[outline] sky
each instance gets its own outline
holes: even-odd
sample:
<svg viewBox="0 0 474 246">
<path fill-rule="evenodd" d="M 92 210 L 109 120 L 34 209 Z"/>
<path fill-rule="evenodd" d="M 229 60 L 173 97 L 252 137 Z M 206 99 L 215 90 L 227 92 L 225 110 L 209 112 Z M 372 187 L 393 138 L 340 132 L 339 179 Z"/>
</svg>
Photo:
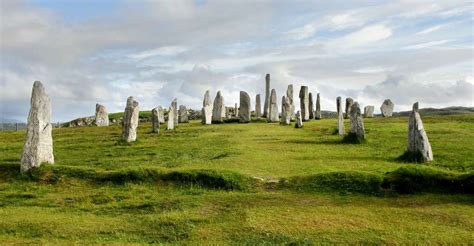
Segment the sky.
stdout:
<svg viewBox="0 0 474 246">
<path fill-rule="evenodd" d="M 71 120 L 79 117 L 94 115 L 96 102 L 105 105 L 109 112 L 123 111 L 128 96 L 132 96 L 139 102 L 141 110 L 149 110 L 158 106 L 168 107 L 174 98 L 189 108 L 200 109 L 205 91 L 210 90 L 212 99 L 220 89 L 228 106 L 238 103 L 240 90 L 248 92 L 254 106 L 256 94 L 265 94 L 265 74 L 271 74 L 271 88 L 276 89 L 279 108 L 288 84 L 294 84 L 294 95 L 297 100 L 300 86 L 307 85 L 313 94 L 320 93 L 322 110 L 336 111 L 336 96 L 355 98 L 362 106 L 373 105 L 378 109 L 385 98 L 390 98 L 395 104 L 395 111 L 409 110 L 414 102 L 419 101 L 421 107 L 474 106 L 474 82 L 473 17 L 474 5 L 471 1 L 365 0 L 355 1 L 339 0 L 313 1 L 297 0 L 175 0 L 171 1 L 109 0 L 1 0 L 0 5 L 0 118 L 27 121 L 32 85 L 35 80 L 42 81 L 52 101 L 53 122 Z"/>
</svg>

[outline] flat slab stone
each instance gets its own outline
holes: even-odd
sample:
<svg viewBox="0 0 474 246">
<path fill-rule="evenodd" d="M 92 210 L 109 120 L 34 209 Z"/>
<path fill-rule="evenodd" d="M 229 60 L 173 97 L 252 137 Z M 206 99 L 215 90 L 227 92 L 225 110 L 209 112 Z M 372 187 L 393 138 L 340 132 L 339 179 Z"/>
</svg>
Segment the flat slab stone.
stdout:
<svg viewBox="0 0 474 246">
<path fill-rule="evenodd" d="M 181 105 L 180 104 L 179 111 L 179 115 L 178 113 L 179 117 L 178 122 L 181 123 L 187 123 L 189 122 L 188 115 L 188 111 L 186 107 L 187 106 Z"/>
<path fill-rule="evenodd" d="M 369 118 L 373 118 L 374 108 L 374 106 L 368 105 L 369 106 L 365 106 L 364 109 L 364 117 Z"/>
</svg>

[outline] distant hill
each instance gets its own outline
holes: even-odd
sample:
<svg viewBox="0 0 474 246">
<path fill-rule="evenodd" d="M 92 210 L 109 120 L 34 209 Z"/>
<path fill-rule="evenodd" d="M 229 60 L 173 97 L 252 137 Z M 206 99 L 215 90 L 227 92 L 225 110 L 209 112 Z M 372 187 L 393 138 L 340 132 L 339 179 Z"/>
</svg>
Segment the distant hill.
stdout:
<svg viewBox="0 0 474 246">
<path fill-rule="evenodd" d="M 474 113 L 474 107 L 459 107 L 453 106 L 455 107 L 450 107 L 438 109 L 434 108 L 425 108 L 419 109 L 419 113 L 422 115 L 444 115 L 463 114 L 467 114 Z M 397 112 L 392 115 L 396 116 L 408 116 L 411 111 L 400 111 L 402 112 Z"/>
</svg>

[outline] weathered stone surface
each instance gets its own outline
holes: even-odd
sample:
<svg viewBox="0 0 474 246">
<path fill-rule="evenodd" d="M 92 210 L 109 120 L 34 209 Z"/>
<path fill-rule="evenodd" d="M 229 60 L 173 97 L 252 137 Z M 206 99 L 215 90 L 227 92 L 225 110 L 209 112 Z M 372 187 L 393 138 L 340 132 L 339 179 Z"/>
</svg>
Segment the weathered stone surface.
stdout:
<svg viewBox="0 0 474 246">
<path fill-rule="evenodd" d="M 341 97 L 337 97 L 336 101 L 337 105 L 338 123 L 338 133 L 339 135 L 343 135 L 345 134 L 344 119 L 344 115 L 343 110 L 342 101 Z"/>
<path fill-rule="evenodd" d="M 313 97 L 312 93 L 309 93 L 309 119 L 314 119 L 314 104 Z"/>
<path fill-rule="evenodd" d="M 177 127 L 179 122 L 179 114 L 177 100 L 176 98 L 172 101 L 171 106 L 173 107 L 174 117 L 173 116 L 174 122 L 174 127 Z"/>
<path fill-rule="evenodd" d="M 96 104 L 95 120 L 95 124 L 98 126 L 108 126 L 109 124 L 109 120 L 107 111 L 104 105 Z"/>
<path fill-rule="evenodd" d="M 295 108 L 294 97 L 294 93 L 293 84 L 289 84 L 287 88 L 286 96 L 288 99 L 291 105 L 290 114 L 291 119 L 294 119 L 295 117 Z"/>
<path fill-rule="evenodd" d="M 364 109 L 364 117 L 367 118 L 372 118 L 373 116 L 374 110 L 374 106 L 368 105 L 369 106 L 365 106 Z"/>
<path fill-rule="evenodd" d="M 151 122 L 152 120 L 152 132 L 157 133 L 161 132 L 160 131 L 160 111 L 158 107 L 152 109 L 151 114 L 152 112 Z"/>
<path fill-rule="evenodd" d="M 295 128 L 301 128 L 303 127 L 303 123 L 302 116 L 300 111 L 299 110 L 296 114 L 296 119 Z"/>
<path fill-rule="evenodd" d="M 224 103 L 224 99 L 220 91 L 218 91 L 213 104 L 212 121 L 213 122 L 218 123 L 222 123 L 223 121 L 223 114 L 225 118 L 225 115 L 226 111 Z"/>
<path fill-rule="evenodd" d="M 203 106 L 201 114 L 202 118 L 202 124 L 208 125 L 211 124 L 212 120 L 212 103 L 210 97 L 210 93 L 208 89 L 205 93 L 203 101 Z"/>
<path fill-rule="evenodd" d="M 165 122 L 165 110 L 160 106 L 158 107 L 159 117 L 159 122 L 160 124 L 164 124 Z"/>
<path fill-rule="evenodd" d="M 269 113 L 267 119 L 270 122 L 279 122 L 279 112 L 277 102 L 277 97 L 275 89 L 272 89 L 269 103 L 270 107 L 269 109 Z"/>
<path fill-rule="evenodd" d="M 264 108 L 263 117 L 267 117 L 268 118 L 270 103 L 270 74 L 266 74 L 265 81 L 266 82 L 265 87 L 265 97 Z"/>
<path fill-rule="evenodd" d="M 352 106 L 354 102 L 352 98 L 348 97 L 350 98 L 346 98 L 345 111 L 345 118 L 348 119 L 350 115 L 350 111 Z"/>
<path fill-rule="evenodd" d="M 255 115 L 258 119 L 259 118 L 262 116 L 261 107 L 261 98 L 260 94 L 257 94 L 256 97 Z"/>
<path fill-rule="evenodd" d="M 393 102 L 389 99 L 385 99 L 383 103 L 380 108 L 382 116 L 385 117 L 391 117 L 393 113 L 394 106 Z"/>
<path fill-rule="evenodd" d="M 62 125 L 64 127 L 77 127 L 88 126 L 92 126 L 94 123 L 96 118 L 94 117 L 96 116 L 91 116 L 87 117 L 83 117 L 75 119 Z"/>
<path fill-rule="evenodd" d="M 237 103 L 235 103 L 234 108 L 234 114 L 236 115 L 234 115 L 236 118 L 239 117 L 239 108 Z"/>
<path fill-rule="evenodd" d="M 123 117 L 122 128 L 122 139 L 127 142 L 131 142 L 136 140 L 137 136 L 136 131 L 139 121 L 139 106 L 138 102 L 134 100 L 134 99 L 131 95 L 127 100 L 126 108 L 125 108 Z"/>
<path fill-rule="evenodd" d="M 188 111 L 186 107 L 187 106 L 181 105 L 180 104 L 179 111 L 179 118 L 178 122 L 181 123 L 187 123 L 189 122 L 188 115 Z"/>
<path fill-rule="evenodd" d="M 300 107 L 301 111 L 300 111 L 303 122 L 309 120 L 309 91 L 307 86 L 301 86 L 300 92 L 299 93 L 300 103 Z"/>
<path fill-rule="evenodd" d="M 363 141 L 365 138 L 365 132 L 363 120 L 360 108 L 358 102 L 354 102 L 351 107 L 350 112 L 350 119 L 351 127 L 350 131 L 351 133 L 356 135 L 359 141 Z"/>
<path fill-rule="evenodd" d="M 321 119 L 322 115 L 321 114 L 320 97 L 320 94 L 318 93 L 317 92 L 316 106 L 315 115 L 315 119 Z"/>
<path fill-rule="evenodd" d="M 21 165 L 20 167 L 21 171 L 26 171 L 34 167 L 39 167 L 44 162 L 52 164 L 54 163 L 52 131 L 51 116 L 52 112 L 50 99 L 46 93 L 41 81 L 34 81 L 30 103 L 30 108 L 27 125 L 26 138 L 21 159 Z"/>
<path fill-rule="evenodd" d="M 433 161 L 433 155 L 430 143 L 429 141 L 420 116 L 418 112 L 418 108 L 419 106 L 417 101 L 413 106 L 412 112 L 410 113 L 408 125 L 408 151 L 415 154 L 420 154 L 423 161 Z"/>
<path fill-rule="evenodd" d="M 172 105 L 169 109 L 168 115 L 167 130 L 173 130 L 175 127 L 174 123 L 175 121 L 174 117 L 175 117 L 174 107 Z"/>
<path fill-rule="evenodd" d="M 281 119 L 280 123 L 285 125 L 289 125 L 291 121 L 291 104 L 289 98 L 285 96 L 283 96 L 282 99 L 282 108 Z"/>
<path fill-rule="evenodd" d="M 240 91 L 240 103 L 239 118 L 239 122 L 244 123 L 246 123 L 250 122 L 251 118 L 251 102 L 250 97 L 247 92 L 243 91 Z"/>
</svg>

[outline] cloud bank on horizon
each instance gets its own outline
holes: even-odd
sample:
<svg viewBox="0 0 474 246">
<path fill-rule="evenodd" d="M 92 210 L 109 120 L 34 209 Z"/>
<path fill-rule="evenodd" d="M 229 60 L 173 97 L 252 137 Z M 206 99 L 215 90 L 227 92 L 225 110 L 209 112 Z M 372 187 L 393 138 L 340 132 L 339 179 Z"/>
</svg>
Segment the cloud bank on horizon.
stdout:
<svg viewBox="0 0 474 246">
<path fill-rule="evenodd" d="M 321 93 L 322 109 L 335 111 L 336 96 L 352 97 L 363 105 L 375 105 L 377 109 L 385 98 L 391 98 L 396 105 L 395 110 L 408 110 L 413 102 L 420 101 L 421 107 L 473 106 L 474 83 L 473 70 L 473 5 L 467 1 L 370 1 L 366 0 L 356 1 L 286 1 L 272 0 L 250 1 L 193 0 L 157 1 L 112 1 L 6 0 L 0 2 L 0 106 L 0 118 L 11 118 L 26 121 L 32 84 L 36 80 L 42 81 L 52 100 L 54 121 L 63 121 L 94 114 L 95 103 L 105 104 L 109 112 L 123 111 L 127 96 L 134 95 L 143 111 L 160 105 L 168 106 L 173 98 L 178 98 L 178 103 L 197 109 L 201 108 L 204 92 L 209 89 L 213 98 L 219 89 L 223 92 L 226 104 L 230 106 L 237 102 L 240 90 L 248 91 L 254 101 L 256 94 L 264 94 L 264 78 L 266 73 L 271 73 L 272 87 L 276 89 L 279 101 L 290 83 L 295 85 L 295 98 L 301 85 L 308 85 L 312 93 Z"/>
</svg>

